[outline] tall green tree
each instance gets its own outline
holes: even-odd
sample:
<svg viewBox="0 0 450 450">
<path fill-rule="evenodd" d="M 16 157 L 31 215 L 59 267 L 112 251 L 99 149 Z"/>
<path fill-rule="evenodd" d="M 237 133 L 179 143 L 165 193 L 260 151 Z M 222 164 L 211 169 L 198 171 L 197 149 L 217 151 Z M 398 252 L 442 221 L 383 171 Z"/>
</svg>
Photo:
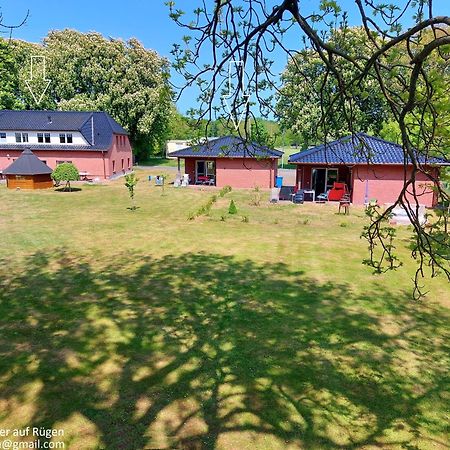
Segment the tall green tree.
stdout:
<svg viewBox="0 0 450 450">
<path fill-rule="evenodd" d="M 20 41 L 13 41 L 14 55 L 17 62 L 22 68 L 18 77 L 20 90 L 19 101 L 25 109 L 42 109 L 55 108 L 65 110 L 102 110 L 107 112 L 129 131 L 134 151 L 142 157 L 159 152 L 163 147 L 169 131 L 169 117 L 167 113 L 172 103 L 172 94 L 169 84 L 169 62 L 154 51 L 147 49 L 136 39 L 126 41 L 104 37 L 98 33 L 81 33 L 73 30 L 51 31 L 41 45 L 33 44 Z M 45 56 L 47 64 L 47 78 L 52 81 L 41 103 L 36 104 L 25 83 L 30 74 L 30 60 L 32 55 Z"/>
<path fill-rule="evenodd" d="M 383 96 L 375 77 L 367 77 L 362 83 L 353 86 L 351 95 L 352 105 L 343 105 L 344 99 L 336 100 L 336 94 L 339 90 L 338 79 L 329 75 L 326 63 L 314 50 L 307 48 L 295 54 L 290 60 L 282 76 L 283 85 L 277 97 L 276 111 L 283 129 L 291 130 L 298 136 L 302 147 L 306 148 L 323 140 L 325 132 L 328 138 L 335 138 L 357 131 L 378 134 L 383 126 L 390 116 L 389 108 Z M 343 30 L 337 30 L 331 36 L 327 44 L 337 48 L 344 49 L 356 60 L 374 49 L 362 28 L 348 28 Z M 343 75 L 344 80 L 349 81 L 356 77 L 357 70 L 348 60 L 337 60 L 337 68 Z M 352 117 L 345 117 L 344 108 Z M 322 123 L 325 116 L 326 122 Z"/>
<path fill-rule="evenodd" d="M 13 49 L 9 41 L 1 39 L 0 42 L 0 109 L 18 109 L 22 107 L 22 105 L 18 98 L 19 98 L 19 90 L 18 67 L 17 63 L 14 57 Z"/>
</svg>

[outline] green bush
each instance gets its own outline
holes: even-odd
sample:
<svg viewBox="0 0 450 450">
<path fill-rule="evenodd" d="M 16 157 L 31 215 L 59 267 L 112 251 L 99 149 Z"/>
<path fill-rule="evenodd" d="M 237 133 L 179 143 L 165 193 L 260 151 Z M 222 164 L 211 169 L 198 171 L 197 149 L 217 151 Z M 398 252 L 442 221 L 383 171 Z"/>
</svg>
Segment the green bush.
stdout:
<svg viewBox="0 0 450 450">
<path fill-rule="evenodd" d="M 224 197 L 227 193 L 231 192 L 232 189 L 231 186 L 227 185 L 228 186 L 224 186 L 219 192 L 219 196 L 221 197 Z"/>
<path fill-rule="evenodd" d="M 237 208 L 234 202 L 234 200 L 231 200 L 229 207 L 228 213 L 233 215 L 238 213 Z"/>
<path fill-rule="evenodd" d="M 64 189 L 71 191 L 70 181 L 79 181 L 79 174 L 78 170 L 74 164 L 70 163 L 62 163 L 57 165 L 51 174 L 51 178 L 58 184 L 62 182 L 66 182 L 66 185 Z"/>
</svg>

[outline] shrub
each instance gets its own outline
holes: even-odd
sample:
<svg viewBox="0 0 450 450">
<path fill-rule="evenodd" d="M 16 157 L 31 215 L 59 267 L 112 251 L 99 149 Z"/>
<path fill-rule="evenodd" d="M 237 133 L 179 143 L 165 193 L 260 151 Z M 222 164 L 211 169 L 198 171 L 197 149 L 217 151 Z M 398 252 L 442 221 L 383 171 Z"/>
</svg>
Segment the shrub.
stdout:
<svg viewBox="0 0 450 450">
<path fill-rule="evenodd" d="M 260 206 L 261 200 L 261 192 L 259 187 L 257 185 L 252 192 L 251 200 L 251 204 L 255 206 Z"/>
<path fill-rule="evenodd" d="M 131 211 L 135 211 L 137 208 L 134 202 L 135 190 L 137 184 L 139 180 L 134 171 L 130 173 L 125 175 L 125 181 L 124 185 L 127 187 L 132 204 Z"/>
<path fill-rule="evenodd" d="M 231 200 L 229 207 L 228 213 L 233 215 L 238 213 L 237 208 L 234 202 L 234 200 Z"/>
<path fill-rule="evenodd" d="M 64 189 L 71 191 L 70 181 L 79 181 L 79 174 L 78 170 L 74 164 L 70 163 L 62 163 L 58 165 L 53 171 L 51 175 L 52 179 L 58 184 L 64 181 L 66 182 L 66 185 Z"/>
<path fill-rule="evenodd" d="M 227 193 L 231 192 L 232 189 L 231 186 L 227 185 L 228 186 L 224 186 L 219 192 L 219 196 L 221 197 L 224 197 Z"/>
</svg>

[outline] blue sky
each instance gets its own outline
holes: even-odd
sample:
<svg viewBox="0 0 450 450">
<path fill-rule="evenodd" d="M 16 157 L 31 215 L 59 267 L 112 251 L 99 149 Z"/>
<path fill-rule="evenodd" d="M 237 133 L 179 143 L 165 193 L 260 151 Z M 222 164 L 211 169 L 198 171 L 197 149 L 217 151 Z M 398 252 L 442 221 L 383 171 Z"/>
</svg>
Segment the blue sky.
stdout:
<svg viewBox="0 0 450 450">
<path fill-rule="evenodd" d="M 83 32 L 96 31 L 110 37 L 126 39 L 136 37 L 148 48 L 156 49 L 163 56 L 170 57 L 170 51 L 174 42 L 179 42 L 184 33 L 168 18 L 168 9 L 164 4 L 165 0 L 130 0 L 124 1 L 107 0 L 0 0 L 0 5 L 5 24 L 19 22 L 30 9 L 30 16 L 26 25 L 15 32 L 14 37 L 39 43 L 49 30 L 57 29 L 72 28 Z M 434 0 L 434 6 L 435 14 L 450 15 L 450 0 Z M 195 91 L 186 93 L 178 104 L 179 110 L 184 111 L 195 104 Z M 342 9 L 349 11 L 350 22 L 355 24 L 355 8 L 353 0 L 341 0 Z M 178 0 L 177 5 L 185 11 L 191 11 L 199 4 L 199 0 Z M 280 55 L 275 65 L 281 71 L 286 61 L 286 55 Z M 304 0 L 305 7 L 309 8 L 313 5 L 317 5 L 318 0 Z M 296 40 L 299 36 L 292 36 L 288 38 L 290 47 L 296 47 Z M 401 5 L 406 0 L 390 0 Z M 206 0 L 212 4 L 213 0 Z"/>
</svg>

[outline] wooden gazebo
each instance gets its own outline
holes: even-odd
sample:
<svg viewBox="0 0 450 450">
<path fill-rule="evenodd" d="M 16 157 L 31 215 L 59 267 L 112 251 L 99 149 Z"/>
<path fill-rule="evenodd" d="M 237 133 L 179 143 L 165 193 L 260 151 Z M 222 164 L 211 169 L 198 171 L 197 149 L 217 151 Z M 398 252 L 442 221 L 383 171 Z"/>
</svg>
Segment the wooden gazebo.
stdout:
<svg viewBox="0 0 450 450">
<path fill-rule="evenodd" d="M 35 156 L 31 150 L 27 148 L 22 152 L 21 156 L 3 171 L 3 173 L 6 177 L 8 189 L 44 189 L 53 187 L 53 182 L 51 178 L 52 169 L 48 166 L 36 156 Z"/>
</svg>

